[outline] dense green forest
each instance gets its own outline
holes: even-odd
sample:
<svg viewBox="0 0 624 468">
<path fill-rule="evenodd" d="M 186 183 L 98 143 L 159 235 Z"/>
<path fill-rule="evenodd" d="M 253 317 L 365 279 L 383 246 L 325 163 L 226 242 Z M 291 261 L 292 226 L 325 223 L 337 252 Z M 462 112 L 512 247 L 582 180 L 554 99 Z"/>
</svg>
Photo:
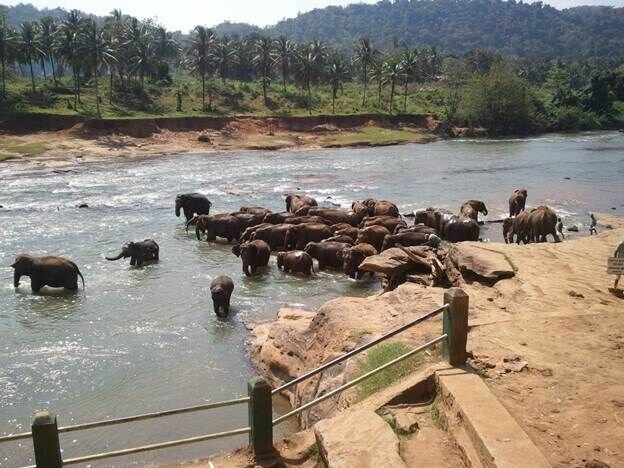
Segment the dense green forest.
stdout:
<svg viewBox="0 0 624 468">
<path fill-rule="evenodd" d="M 484 126 L 494 134 L 617 127 L 624 125 L 624 66 L 615 52 L 608 57 L 586 59 L 521 57 L 476 47 L 463 53 L 433 46 L 412 47 L 397 41 L 389 46 L 365 36 L 353 36 L 349 48 L 318 39 L 299 41 L 285 35 L 275 37 L 251 29 L 243 36 L 233 33 L 245 25 L 226 24 L 215 30 L 197 25 L 189 35 L 172 32 L 151 20 L 142 21 L 115 10 L 105 18 L 90 17 L 78 11 L 61 11 L 13 26 L 8 19 L 12 9 L 0 11 L 0 113 L 39 112 L 88 115 L 93 117 L 250 114 L 259 115 L 299 115 L 325 113 L 411 113 L 434 112 L 453 126 Z M 399 1 L 377 3 L 376 8 L 432 3 Z M 482 0 L 457 1 L 453 4 L 482 5 Z M 502 3 L 494 0 L 485 3 L 496 6 Z M 538 11 L 554 9 L 531 7 Z M 523 8 L 527 5 L 510 3 Z"/>
</svg>

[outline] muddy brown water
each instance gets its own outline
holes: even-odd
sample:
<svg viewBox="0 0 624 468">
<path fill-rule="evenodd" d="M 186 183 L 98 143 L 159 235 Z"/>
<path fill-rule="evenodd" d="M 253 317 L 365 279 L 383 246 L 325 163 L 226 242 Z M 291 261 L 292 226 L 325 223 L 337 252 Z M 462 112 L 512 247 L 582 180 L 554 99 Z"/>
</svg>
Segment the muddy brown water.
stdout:
<svg viewBox="0 0 624 468">
<path fill-rule="evenodd" d="M 239 263 L 226 244 L 198 242 L 174 214 L 175 193 L 201 190 L 212 200 L 215 213 L 233 211 L 244 205 L 260 205 L 282 211 L 284 191 L 300 189 L 316 197 L 323 206 L 348 206 L 352 200 L 373 196 L 396 201 L 403 213 L 433 205 L 457 210 L 463 199 L 484 199 L 490 211 L 488 221 L 503 217 L 512 188 L 527 187 L 530 205 L 545 204 L 553 207 L 568 225 L 579 225 L 581 236 L 587 233 L 590 211 L 624 211 L 624 134 L 611 132 L 555 135 L 518 140 L 460 140 L 394 147 L 293 152 L 238 152 L 203 155 L 177 155 L 144 160 L 123 160 L 75 165 L 75 172 L 57 173 L 48 168 L 26 169 L 14 164 L 0 164 L 0 275 L 0 434 L 28 431 L 32 412 L 46 407 L 59 414 L 59 424 L 66 425 L 244 396 L 247 379 L 255 374 L 247 356 L 248 323 L 272 320 L 281 306 L 312 308 L 341 295 L 364 296 L 378 290 L 376 281 L 355 282 L 333 272 L 323 272 L 308 280 L 278 272 L 273 258 L 268 272 L 256 278 L 244 278 Z M 62 435 L 63 458 L 214 432 L 246 425 L 246 407 L 232 408 Z M 12 285 L 11 259 L 19 252 L 68 256 L 78 263 L 86 279 L 86 290 L 73 295 L 52 290 L 40 295 L 31 294 L 27 277 L 16 291 Z M 244 436 L 110 460 L 99 465 L 162 462 L 191 459 L 245 444 Z M 115 253 L 123 242 L 154 237 L 161 246 L 161 263 L 136 269 L 123 262 L 107 262 L 103 256 Z M 211 309 L 207 284 L 218 274 L 229 274 L 236 282 L 231 317 L 218 321 Z M 30 441 L 0 445 L 0 466 L 14 466 L 33 462 Z M 500 241 L 500 224 L 484 225 L 482 238 Z M 88 203 L 89 209 L 75 208 L 81 202 Z"/>
</svg>

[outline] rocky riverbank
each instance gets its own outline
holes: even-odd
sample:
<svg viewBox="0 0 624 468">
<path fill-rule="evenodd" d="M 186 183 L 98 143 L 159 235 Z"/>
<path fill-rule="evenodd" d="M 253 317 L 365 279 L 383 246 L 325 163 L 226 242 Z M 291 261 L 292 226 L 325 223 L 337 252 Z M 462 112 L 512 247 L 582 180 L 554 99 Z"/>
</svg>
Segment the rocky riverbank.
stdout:
<svg viewBox="0 0 624 468">
<path fill-rule="evenodd" d="M 518 245 L 466 243 L 456 245 L 452 260 L 460 274 L 453 278 L 455 285 L 463 288 L 470 296 L 470 330 L 468 346 L 473 355 L 470 365 L 485 378 L 486 383 L 554 466 L 585 466 L 586 461 L 597 460 L 615 466 L 624 463 L 622 422 L 624 418 L 624 365 L 624 323 L 622 319 L 623 301 L 609 292 L 614 278 L 606 274 L 606 260 L 624 238 L 624 220 L 601 214 L 599 223 L 611 226 L 599 235 L 555 244 Z M 316 311 L 281 310 L 275 322 L 256 326 L 253 330 L 252 359 L 262 374 L 276 386 L 441 304 L 443 290 L 407 283 L 391 292 L 367 298 L 341 298 L 328 302 Z M 305 402 L 350 379 L 358 369 L 358 359 L 353 359 L 287 394 L 293 404 Z M 356 391 L 350 391 L 303 414 L 302 425 L 307 426 L 353 403 L 358 397 Z M 398 340 L 410 345 L 423 342 L 439 334 L 441 326 L 439 317 L 398 336 Z"/>
<path fill-rule="evenodd" d="M 216 152 L 238 150 L 269 150 L 383 146 L 410 143 L 426 143 L 440 138 L 436 132 L 439 122 L 433 114 L 396 116 L 380 115 L 294 117 L 211 117 L 143 119 L 85 120 L 55 116 L 8 117 L 0 118 L 0 161 L 29 162 L 64 164 L 108 157 L 134 157 L 173 154 Z"/>
</svg>

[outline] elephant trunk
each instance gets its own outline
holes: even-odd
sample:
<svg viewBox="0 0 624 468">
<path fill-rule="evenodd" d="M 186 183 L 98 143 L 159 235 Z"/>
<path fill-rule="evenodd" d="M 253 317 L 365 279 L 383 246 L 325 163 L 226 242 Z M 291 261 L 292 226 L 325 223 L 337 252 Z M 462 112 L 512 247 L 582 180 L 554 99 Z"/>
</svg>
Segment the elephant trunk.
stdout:
<svg viewBox="0 0 624 468">
<path fill-rule="evenodd" d="M 181 206 L 180 202 L 176 200 L 175 209 L 176 218 L 180 216 L 180 210 Z"/>
<path fill-rule="evenodd" d="M 124 255 L 123 250 L 118 256 L 114 257 L 104 257 L 109 261 L 115 261 L 120 259 L 124 257 Z"/>
<path fill-rule="evenodd" d="M 14 272 L 14 286 L 16 289 L 19 285 L 20 280 L 22 275 L 16 269 Z"/>
</svg>

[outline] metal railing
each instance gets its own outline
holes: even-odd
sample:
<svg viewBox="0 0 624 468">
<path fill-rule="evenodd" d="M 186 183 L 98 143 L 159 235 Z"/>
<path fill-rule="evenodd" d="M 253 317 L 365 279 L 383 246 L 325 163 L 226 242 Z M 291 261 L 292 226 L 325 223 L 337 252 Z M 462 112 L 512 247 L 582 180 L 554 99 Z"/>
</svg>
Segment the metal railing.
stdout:
<svg viewBox="0 0 624 468">
<path fill-rule="evenodd" d="M 273 428 L 282 422 L 330 398 L 376 374 L 438 343 L 443 343 L 443 350 L 451 365 L 465 364 L 466 354 L 468 307 L 468 297 L 461 289 L 453 288 L 444 292 L 443 305 L 391 331 L 372 341 L 354 349 L 274 389 L 263 378 L 255 377 L 248 382 L 248 396 L 229 400 L 112 419 L 59 427 L 55 415 L 47 411 L 36 412 L 32 425 L 32 431 L 4 436 L 0 436 L 0 443 L 32 438 L 35 457 L 36 467 L 59 468 L 63 466 L 173 447 L 230 436 L 249 434 L 249 441 L 256 458 L 262 458 L 273 453 Z M 248 426 L 226 431 L 83 456 L 62 460 L 59 434 L 104 427 L 236 405 L 248 403 Z M 274 419 L 272 397 L 400 333 L 435 316 L 443 312 L 443 330 L 441 335 L 366 373 Z"/>
</svg>

